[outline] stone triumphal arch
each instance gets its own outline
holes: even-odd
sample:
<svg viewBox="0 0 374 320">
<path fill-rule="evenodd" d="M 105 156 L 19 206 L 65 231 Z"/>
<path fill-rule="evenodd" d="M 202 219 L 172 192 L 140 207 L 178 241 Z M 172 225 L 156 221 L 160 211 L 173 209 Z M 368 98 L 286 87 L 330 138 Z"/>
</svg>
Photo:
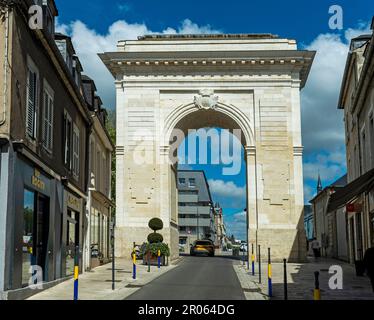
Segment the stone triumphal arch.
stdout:
<svg viewBox="0 0 374 320">
<path fill-rule="evenodd" d="M 156 216 L 164 221 L 163 237 L 170 244 L 173 258 L 178 255 L 178 208 L 175 171 L 176 166 L 169 162 L 172 136 L 176 128 L 185 133 L 189 129 L 205 127 L 218 127 L 240 130 L 245 151 L 247 170 L 247 206 L 249 243 L 259 244 L 264 248 L 271 247 L 274 259 L 302 260 L 305 256 L 305 235 L 303 229 L 303 189 L 301 128 L 300 113 L 300 90 L 305 86 L 315 52 L 298 50 L 295 40 L 284 39 L 268 34 L 242 35 L 154 35 L 141 37 L 137 40 L 119 41 L 117 52 L 102 53 L 100 57 L 115 78 L 117 97 L 117 109 L 116 256 L 128 257 L 134 241 L 138 243 L 143 242 L 150 231 L 147 225 L 149 219 Z M 140 144 L 143 148 L 144 162 L 133 154 L 138 153 Z"/>
</svg>

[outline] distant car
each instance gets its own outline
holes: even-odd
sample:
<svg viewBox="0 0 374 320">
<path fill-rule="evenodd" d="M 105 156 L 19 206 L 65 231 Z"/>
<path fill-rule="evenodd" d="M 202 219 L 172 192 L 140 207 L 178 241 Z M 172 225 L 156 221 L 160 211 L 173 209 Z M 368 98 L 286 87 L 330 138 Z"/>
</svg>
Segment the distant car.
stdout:
<svg viewBox="0 0 374 320">
<path fill-rule="evenodd" d="M 210 256 L 214 256 L 215 252 L 214 245 L 212 241 L 208 240 L 198 240 L 194 242 L 190 249 L 190 255 L 193 256 L 197 255 L 198 254 L 204 254 Z"/>
</svg>

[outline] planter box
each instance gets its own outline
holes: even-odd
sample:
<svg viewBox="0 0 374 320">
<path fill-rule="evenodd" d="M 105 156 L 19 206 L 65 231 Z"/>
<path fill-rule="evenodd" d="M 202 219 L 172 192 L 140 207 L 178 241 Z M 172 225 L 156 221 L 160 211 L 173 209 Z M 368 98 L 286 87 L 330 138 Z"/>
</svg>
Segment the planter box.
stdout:
<svg viewBox="0 0 374 320">
<path fill-rule="evenodd" d="M 158 257 L 154 255 L 151 255 L 150 260 L 150 264 L 153 266 L 158 266 Z M 161 266 L 167 266 L 168 264 L 168 258 L 165 256 L 161 256 Z M 148 265 L 148 254 L 145 254 L 143 257 L 143 265 Z"/>
</svg>

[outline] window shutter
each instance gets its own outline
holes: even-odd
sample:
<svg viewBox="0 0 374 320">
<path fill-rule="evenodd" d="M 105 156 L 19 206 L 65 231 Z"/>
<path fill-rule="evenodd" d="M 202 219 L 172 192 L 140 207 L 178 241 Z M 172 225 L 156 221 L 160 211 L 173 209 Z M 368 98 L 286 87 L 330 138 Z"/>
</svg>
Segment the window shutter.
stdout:
<svg viewBox="0 0 374 320">
<path fill-rule="evenodd" d="M 53 129 L 54 111 L 54 105 L 53 100 L 50 96 L 49 98 L 49 102 L 48 123 L 48 148 L 51 152 L 53 149 Z"/>
<path fill-rule="evenodd" d="M 36 117 L 36 82 L 37 78 L 35 73 L 30 70 L 29 70 L 28 74 L 27 87 L 27 96 L 26 117 L 26 131 L 29 136 L 35 139 Z"/>
<path fill-rule="evenodd" d="M 73 172 L 77 177 L 79 174 L 79 130 L 75 127 L 74 126 L 73 133 Z"/>
<path fill-rule="evenodd" d="M 48 145 L 47 143 L 48 139 L 47 135 L 48 129 L 48 121 L 47 123 L 48 115 L 48 96 L 46 92 L 44 92 L 43 107 L 44 108 L 43 117 L 42 135 L 43 139 L 43 146 L 48 149 Z"/>
<path fill-rule="evenodd" d="M 45 91 L 44 94 L 44 111 L 43 128 L 42 126 L 43 133 L 42 131 L 43 139 L 43 146 L 48 150 L 46 151 L 52 152 L 53 144 L 53 100 L 51 96 L 49 95 L 47 91 Z"/>
</svg>

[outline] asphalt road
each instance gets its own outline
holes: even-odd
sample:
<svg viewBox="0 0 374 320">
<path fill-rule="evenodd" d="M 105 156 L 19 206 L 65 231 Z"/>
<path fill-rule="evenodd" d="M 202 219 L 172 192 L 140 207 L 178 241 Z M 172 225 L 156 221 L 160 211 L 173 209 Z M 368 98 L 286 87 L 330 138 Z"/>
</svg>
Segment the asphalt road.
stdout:
<svg viewBox="0 0 374 320">
<path fill-rule="evenodd" d="M 222 257 L 186 256 L 175 269 L 170 271 L 151 282 L 127 298 L 127 300 L 245 300 L 241 286 L 233 267 L 233 261 L 228 257 Z"/>
</svg>

